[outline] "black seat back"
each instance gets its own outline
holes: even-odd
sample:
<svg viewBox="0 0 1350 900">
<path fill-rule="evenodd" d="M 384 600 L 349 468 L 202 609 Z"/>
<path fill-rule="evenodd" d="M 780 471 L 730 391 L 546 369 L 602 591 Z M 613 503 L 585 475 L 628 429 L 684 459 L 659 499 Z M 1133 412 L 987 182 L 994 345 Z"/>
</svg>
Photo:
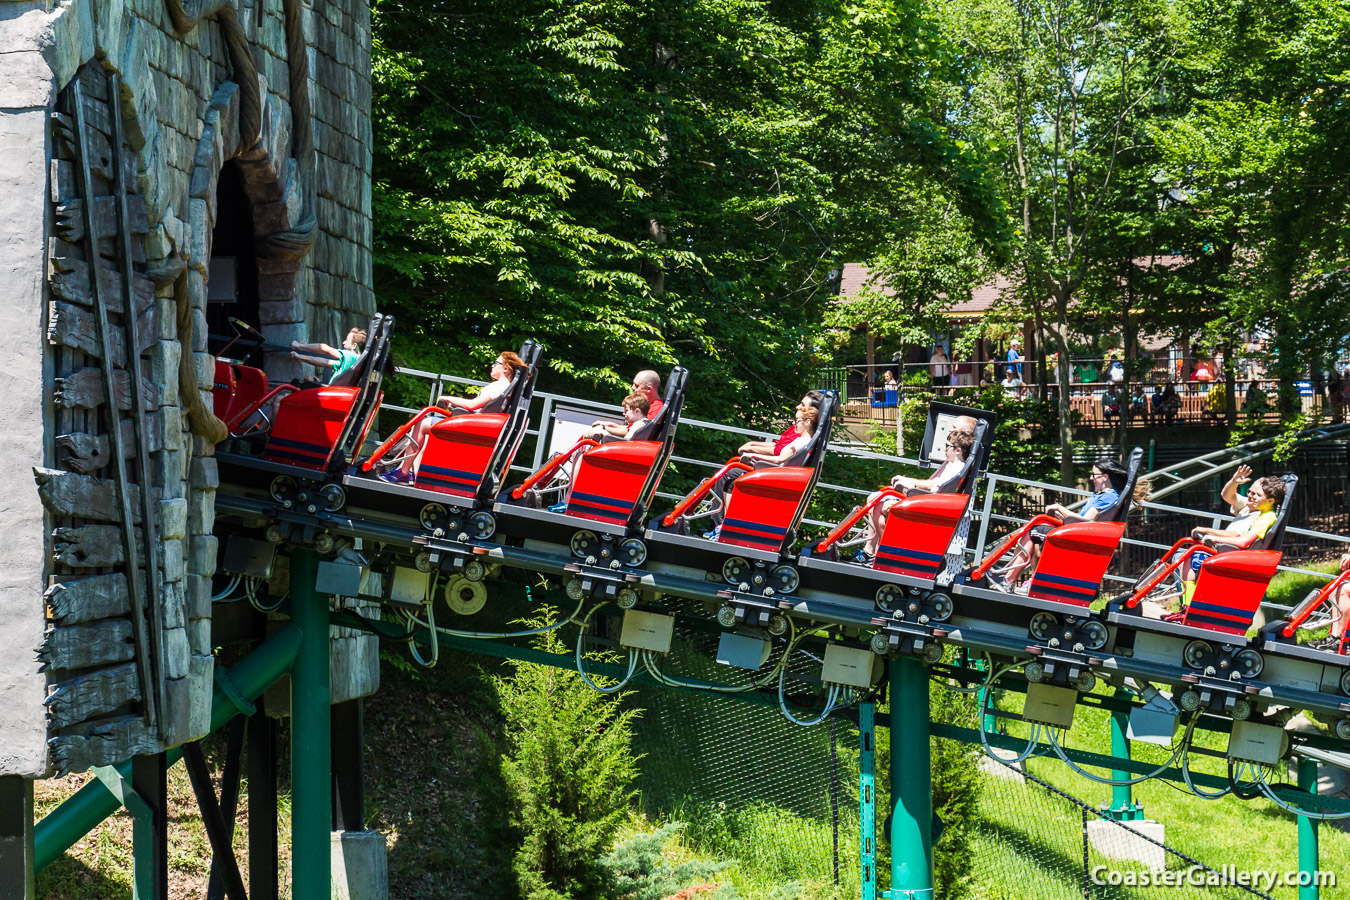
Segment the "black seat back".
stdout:
<svg viewBox="0 0 1350 900">
<path fill-rule="evenodd" d="M 677 366 L 671 372 L 667 379 L 663 405 L 657 416 L 635 434 L 632 440 L 659 440 L 662 445 L 639 493 L 627 523 L 629 527 L 639 527 L 645 516 L 645 510 L 673 453 L 674 439 L 680 416 L 688 377 L 687 369 Z"/>
<path fill-rule="evenodd" d="M 1298 481 L 1298 476 L 1293 474 L 1286 474 L 1281 477 L 1285 487 L 1285 495 L 1283 501 L 1276 510 L 1276 521 L 1267 531 L 1266 535 L 1251 544 L 1248 549 L 1261 550 L 1281 550 L 1282 544 L 1292 505 L 1292 501 Z"/>
<path fill-rule="evenodd" d="M 1130 453 L 1127 463 L 1127 475 L 1125 483 L 1119 494 L 1117 501 L 1111 506 L 1103 510 L 1095 517 L 1095 521 L 1106 522 L 1127 521 L 1128 513 L 1131 507 L 1133 494 L 1137 483 L 1144 452 L 1142 447 L 1135 447 Z"/>
<path fill-rule="evenodd" d="M 538 367 L 543 347 L 532 340 L 526 340 L 518 353 L 525 365 L 513 373 L 510 387 L 499 397 L 486 404 L 479 412 L 507 413 L 508 418 L 496 445 L 476 494 L 478 500 L 487 500 L 494 496 L 506 477 L 511 463 L 528 428 L 529 410 L 538 373 Z"/>
<path fill-rule="evenodd" d="M 382 396 L 382 379 L 392 368 L 390 342 L 394 318 L 377 313 L 371 321 L 364 351 L 353 366 L 333 380 L 329 386 L 358 386 L 358 394 L 344 422 L 329 459 L 329 471 L 340 471 L 346 468 L 360 450 L 355 444 L 364 436 L 366 424 L 375 412 Z"/>
</svg>

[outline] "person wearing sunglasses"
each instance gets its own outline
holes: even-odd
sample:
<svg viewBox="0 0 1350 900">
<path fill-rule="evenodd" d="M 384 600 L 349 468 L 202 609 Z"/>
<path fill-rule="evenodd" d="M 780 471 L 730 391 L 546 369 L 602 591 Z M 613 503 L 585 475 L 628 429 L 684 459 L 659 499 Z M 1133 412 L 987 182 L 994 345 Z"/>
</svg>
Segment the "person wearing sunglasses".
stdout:
<svg viewBox="0 0 1350 900">
<path fill-rule="evenodd" d="M 420 448 L 424 445 L 427 431 L 445 416 L 478 411 L 503 396 L 509 389 L 516 370 L 525 367 L 524 361 L 514 352 L 504 351 L 498 355 L 490 370 L 492 380 L 472 398 L 447 395 L 439 397 L 435 405 L 450 411 L 446 414 L 431 413 L 425 416 L 415 425 L 409 436 L 411 444 L 403 446 L 399 466 L 379 476 L 384 480 L 393 483 L 410 483 L 413 479 L 412 468 L 417 452 L 413 448 Z"/>
</svg>

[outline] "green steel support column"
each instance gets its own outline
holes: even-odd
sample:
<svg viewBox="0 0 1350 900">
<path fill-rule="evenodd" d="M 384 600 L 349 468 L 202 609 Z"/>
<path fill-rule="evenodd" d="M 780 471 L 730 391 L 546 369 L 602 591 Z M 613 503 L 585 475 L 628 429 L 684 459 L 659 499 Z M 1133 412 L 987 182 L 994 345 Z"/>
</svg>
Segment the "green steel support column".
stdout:
<svg viewBox="0 0 1350 900">
<path fill-rule="evenodd" d="M 874 900 L 877 896 L 876 841 L 875 744 L 875 708 L 872 701 L 864 701 L 859 707 L 860 829 L 861 900 Z"/>
<path fill-rule="evenodd" d="M 891 900 L 930 900 L 933 896 L 932 854 L 932 799 L 930 737 L 930 707 L 928 670 L 918 659 L 901 657 L 891 661 L 889 670 L 891 795 L 892 807 L 890 834 L 891 858 Z"/>
<path fill-rule="evenodd" d="M 1106 817 L 1116 821 L 1129 821 L 1142 820 L 1144 816 L 1143 806 L 1132 801 L 1132 788 L 1127 785 L 1114 785 L 1112 789 L 1112 803 L 1106 811 Z M 1129 712 L 1114 709 L 1111 714 L 1111 756 L 1120 759 L 1131 759 L 1128 732 Z M 1117 781 L 1130 780 L 1131 773 L 1112 769 L 1111 778 Z M 1118 689 L 1115 694 L 1115 698 L 1129 701 L 1133 695 L 1128 690 Z"/>
<path fill-rule="evenodd" d="M 989 710 L 984 715 L 984 729 L 987 734 L 1002 734 L 1000 720 L 994 712 L 997 708 L 997 689 L 982 687 L 976 693 L 977 708 Z M 986 662 L 983 658 L 973 662 L 973 667 L 982 671 L 989 671 Z"/>
<path fill-rule="evenodd" d="M 329 900 L 331 893 L 330 835 L 331 829 L 331 733 L 329 668 L 330 664 L 328 597 L 315 591 L 318 559 L 313 549 L 297 548 L 291 555 L 290 586 L 292 622 L 301 631 L 301 642 L 291 674 L 291 722 L 293 900 Z"/>
<path fill-rule="evenodd" d="M 216 668 L 216 684 L 212 700 L 211 731 L 218 730 L 240 713 L 249 711 L 241 707 L 259 696 L 290 669 L 300 643 L 300 632 L 294 625 L 287 625 L 228 671 L 221 667 Z M 103 778 L 93 779 L 34 826 L 34 867 L 39 872 L 60 857 L 75 843 L 122 806 L 122 802 Z M 120 780 L 130 780 L 132 772 L 131 761 L 112 767 Z M 174 749 L 167 754 L 166 764 L 171 765 L 181 758 L 182 750 Z"/>
<path fill-rule="evenodd" d="M 1316 821 L 1300 815 L 1297 819 L 1298 859 L 1300 876 L 1299 883 L 1298 900 L 1318 900 L 1320 892 L 1316 881 L 1319 865 L 1318 825 Z M 1297 786 L 1313 794 L 1317 793 L 1317 765 L 1315 761 L 1300 757 L 1297 764 Z"/>
</svg>

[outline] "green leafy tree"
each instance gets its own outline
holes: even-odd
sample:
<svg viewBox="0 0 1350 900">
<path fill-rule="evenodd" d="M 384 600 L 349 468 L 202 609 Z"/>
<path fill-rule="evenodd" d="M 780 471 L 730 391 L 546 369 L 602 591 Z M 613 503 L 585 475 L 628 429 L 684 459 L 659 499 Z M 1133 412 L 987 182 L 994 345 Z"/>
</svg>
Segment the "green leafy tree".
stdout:
<svg viewBox="0 0 1350 900">
<path fill-rule="evenodd" d="M 939 192 L 971 239 L 991 245 L 1007 238 L 1000 203 L 980 155 L 953 138 L 934 111 L 928 81 L 937 64 L 938 35 L 915 7 L 881 0 L 695 0 L 680 4 L 545 0 L 378 0 L 373 4 L 375 281 L 380 303 L 400 317 L 397 355 L 406 362 L 459 374 L 476 373 L 495 352 L 532 336 L 546 343 L 546 386 L 570 391 L 625 384 L 633 369 L 684 363 L 694 376 L 687 411 L 710 419 L 759 421 L 782 412 L 809 384 L 817 334 L 841 263 L 896 229 L 925 192 Z"/>
<path fill-rule="evenodd" d="M 601 860 L 609 850 L 618 829 L 630 813 L 637 764 L 632 749 L 632 722 L 640 711 L 620 708 L 621 697 L 604 696 L 585 685 L 577 672 L 542 664 L 512 661 L 513 674 L 495 680 L 501 703 L 508 751 L 501 768 L 512 802 L 512 823 L 523 837 L 512 863 L 520 893 L 527 900 L 559 900 L 602 896 L 609 882 Z M 556 633 L 549 633 L 538 640 L 536 649 L 559 654 L 567 653 Z M 542 609 L 539 622 L 552 622 L 557 610 Z"/>
</svg>

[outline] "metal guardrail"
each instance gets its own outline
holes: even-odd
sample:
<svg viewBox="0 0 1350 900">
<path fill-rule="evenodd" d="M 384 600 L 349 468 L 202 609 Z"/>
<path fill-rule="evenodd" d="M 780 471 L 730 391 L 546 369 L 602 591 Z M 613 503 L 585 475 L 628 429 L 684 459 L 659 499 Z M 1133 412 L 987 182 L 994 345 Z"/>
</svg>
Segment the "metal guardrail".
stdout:
<svg viewBox="0 0 1350 900">
<path fill-rule="evenodd" d="M 990 471 L 978 486 L 975 501 L 982 512 L 974 548 L 967 548 L 967 555 L 980 560 L 987 548 L 990 522 L 1007 523 L 1010 531 L 1025 523 L 1028 519 L 994 512 L 993 501 L 1001 486 L 1024 491 L 1037 491 L 1048 503 L 1052 497 L 1087 498 L 1091 493 L 1081 489 L 1046 483 Z M 512 470 L 527 473 L 538 469 L 545 461 L 554 411 L 560 405 L 591 410 L 616 418 L 620 415 L 617 405 L 536 390 L 534 399 L 541 402 L 538 426 L 526 431 L 535 441 L 531 465 L 513 465 Z M 1149 500 L 1142 504 L 1142 509 L 1183 516 L 1195 520 L 1193 526 L 1219 527 L 1230 515 L 1170 505 Z M 831 442 L 830 451 L 860 459 L 883 461 L 898 466 L 920 467 L 918 459 L 881 453 L 845 443 Z M 400 367 L 395 372 L 432 382 L 428 402 L 433 403 L 447 383 L 481 387 L 484 381 Z M 765 432 L 682 416 L 679 423 L 680 430 L 701 429 L 759 440 L 766 438 Z M 1290 527 L 1288 533 L 1350 546 L 1350 537 Z M 831 491 L 864 498 L 870 490 L 821 481 L 816 491 Z M 676 455 L 673 461 L 715 472 L 724 463 Z M 1121 544 L 1156 550 L 1159 556 L 1172 545 L 1127 538 Z M 1279 570 L 1330 580 L 1334 575 L 1283 564 Z M 414 414 L 421 410 L 386 404 L 381 410 Z M 804 518 L 804 524 L 829 528 L 838 523 Z M 1133 578 L 1108 574 L 1105 579 L 1132 585 Z M 678 501 L 681 495 L 658 491 L 657 497 Z M 1274 606 L 1282 611 L 1290 607 Z"/>
</svg>

